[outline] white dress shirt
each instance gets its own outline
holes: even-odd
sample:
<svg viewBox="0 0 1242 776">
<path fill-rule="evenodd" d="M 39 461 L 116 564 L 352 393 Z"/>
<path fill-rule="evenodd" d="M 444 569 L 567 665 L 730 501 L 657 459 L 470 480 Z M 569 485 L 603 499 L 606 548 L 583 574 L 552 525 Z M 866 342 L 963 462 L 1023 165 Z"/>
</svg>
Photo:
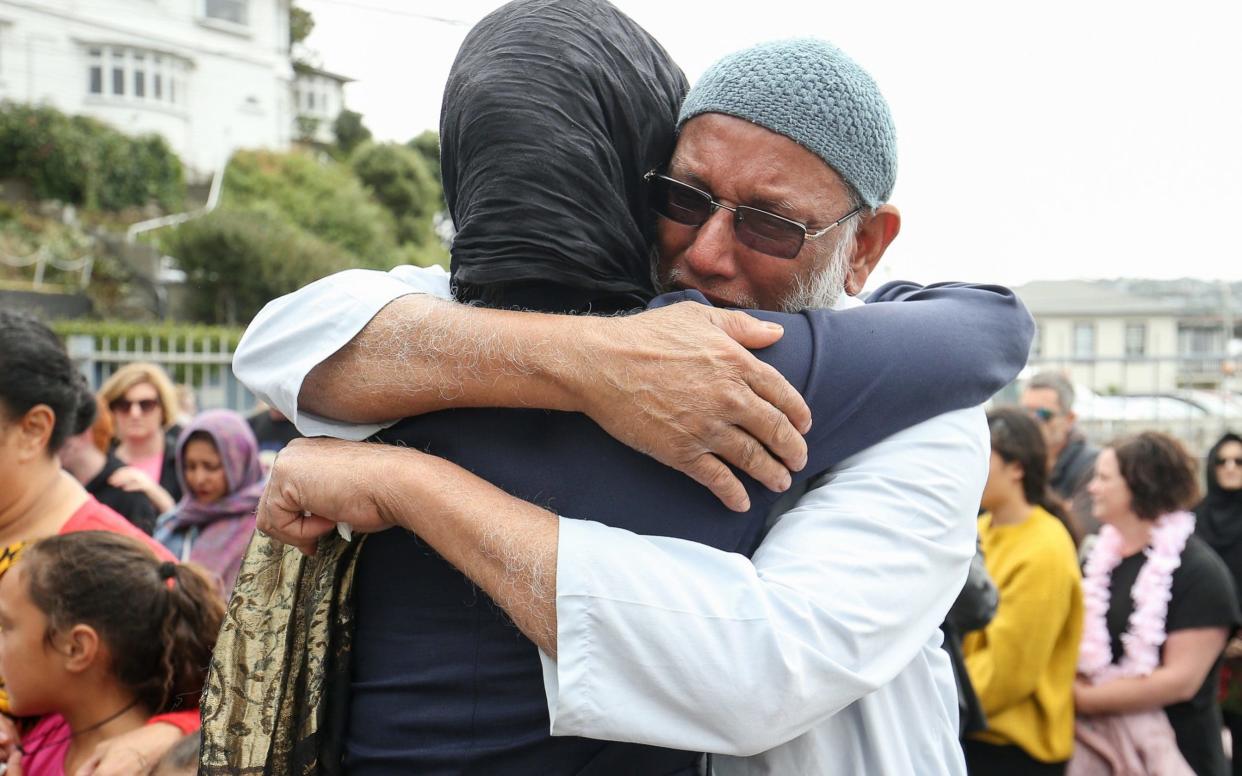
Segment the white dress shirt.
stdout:
<svg viewBox="0 0 1242 776">
<path fill-rule="evenodd" d="M 775 516 L 753 559 L 680 539 L 645 536 L 582 519 L 560 518 L 557 578 L 558 658 L 542 657 L 552 734 L 628 741 L 711 753 L 715 774 L 891 774 L 903 776 L 964 776 L 965 767 L 958 739 L 956 687 L 938 627 L 962 587 L 975 546 L 975 515 L 987 473 L 990 444 L 984 414 L 977 408 L 944 414 L 893 436 L 840 464 L 805 493 L 789 511 Z M 390 272 L 347 270 L 268 304 L 256 317 L 238 346 L 233 369 L 244 384 L 291 419 L 304 434 L 363 440 L 382 427 L 340 423 L 297 411 L 297 396 L 307 372 L 352 339 L 389 301 L 411 292 L 450 297 L 448 275 L 440 268 L 400 267 Z"/>
</svg>

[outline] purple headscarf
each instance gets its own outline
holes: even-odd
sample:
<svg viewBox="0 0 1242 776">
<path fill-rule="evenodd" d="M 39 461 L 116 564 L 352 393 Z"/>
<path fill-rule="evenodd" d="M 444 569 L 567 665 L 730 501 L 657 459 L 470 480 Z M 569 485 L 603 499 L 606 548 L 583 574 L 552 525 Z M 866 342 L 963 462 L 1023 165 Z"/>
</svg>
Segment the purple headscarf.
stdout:
<svg viewBox="0 0 1242 776">
<path fill-rule="evenodd" d="M 230 410 L 213 410 L 201 413 L 181 433 L 176 444 L 176 471 L 184 496 L 171 513 L 156 530 L 156 538 L 181 559 L 199 563 L 219 575 L 227 592 L 231 589 L 255 524 L 255 513 L 265 482 L 258 454 L 258 443 L 251 428 L 242 416 Z M 184 465 L 185 448 L 190 437 L 196 433 L 210 436 L 221 460 L 227 483 L 226 495 L 210 504 L 195 500 L 185 478 Z"/>
</svg>

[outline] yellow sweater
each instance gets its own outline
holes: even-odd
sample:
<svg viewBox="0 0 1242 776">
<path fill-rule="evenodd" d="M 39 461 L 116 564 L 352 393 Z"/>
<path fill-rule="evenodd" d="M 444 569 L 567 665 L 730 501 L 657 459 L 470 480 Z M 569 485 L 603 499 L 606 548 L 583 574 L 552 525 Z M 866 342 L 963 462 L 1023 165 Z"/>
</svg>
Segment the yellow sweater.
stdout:
<svg viewBox="0 0 1242 776">
<path fill-rule="evenodd" d="M 1035 759 L 1045 762 L 1067 761 L 1072 753 L 1074 721 L 1072 690 L 1083 626 L 1083 609 L 1080 573 L 1072 538 L 1056 518 L 1038 506 L 1023 523 L 992 527 L 990 513 L 979 517 L 978 526 L 986 566 L 1000 593 L 997 615 L 985 629 L 968 634 L 963 643 L 967 671 L 987 717 L 987 730 L 972 737 L 989 743 L 1018 746 Z"/>
</svg>

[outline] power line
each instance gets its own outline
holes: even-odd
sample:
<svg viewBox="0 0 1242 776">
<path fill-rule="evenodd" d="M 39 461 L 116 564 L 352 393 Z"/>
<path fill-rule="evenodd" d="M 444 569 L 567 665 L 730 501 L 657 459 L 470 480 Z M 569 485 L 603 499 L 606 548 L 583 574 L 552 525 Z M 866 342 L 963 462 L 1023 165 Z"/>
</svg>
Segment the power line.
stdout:
<svg viewBox="0 0 1242 776">
<path fill-rule="evenodd" d="M 470 27 L 474 23 L 463 20 L 418 13 L 383 7 L 368 5 L 347 0 L 313 0 L 313 2 L 346 7 L 367 11 L 446 24 L 451 26 Z"/>
</svg>

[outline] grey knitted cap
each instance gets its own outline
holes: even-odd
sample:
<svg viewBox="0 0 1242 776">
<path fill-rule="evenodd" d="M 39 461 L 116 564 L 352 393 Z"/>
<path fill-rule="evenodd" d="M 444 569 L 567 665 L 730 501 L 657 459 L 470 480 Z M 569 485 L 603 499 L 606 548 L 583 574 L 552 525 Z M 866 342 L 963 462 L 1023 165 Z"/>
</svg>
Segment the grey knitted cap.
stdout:
<svg viewBox="0 0 1242 776">
<path fill-rule="evenodd" d="M 705 113 L 721 113 L 741 118 L 787 137 L 819 156 L 855 189 L 869 208 L 888 201 L 896 178 L 896 135 L 888 105 L 871 76 L 837 47 L 817 39 L 798 39 L 766 43 L 726 56 L 709 68 L 687 95 L 680 112 L 678 129 L 693 117 Z"/>
</svg>

